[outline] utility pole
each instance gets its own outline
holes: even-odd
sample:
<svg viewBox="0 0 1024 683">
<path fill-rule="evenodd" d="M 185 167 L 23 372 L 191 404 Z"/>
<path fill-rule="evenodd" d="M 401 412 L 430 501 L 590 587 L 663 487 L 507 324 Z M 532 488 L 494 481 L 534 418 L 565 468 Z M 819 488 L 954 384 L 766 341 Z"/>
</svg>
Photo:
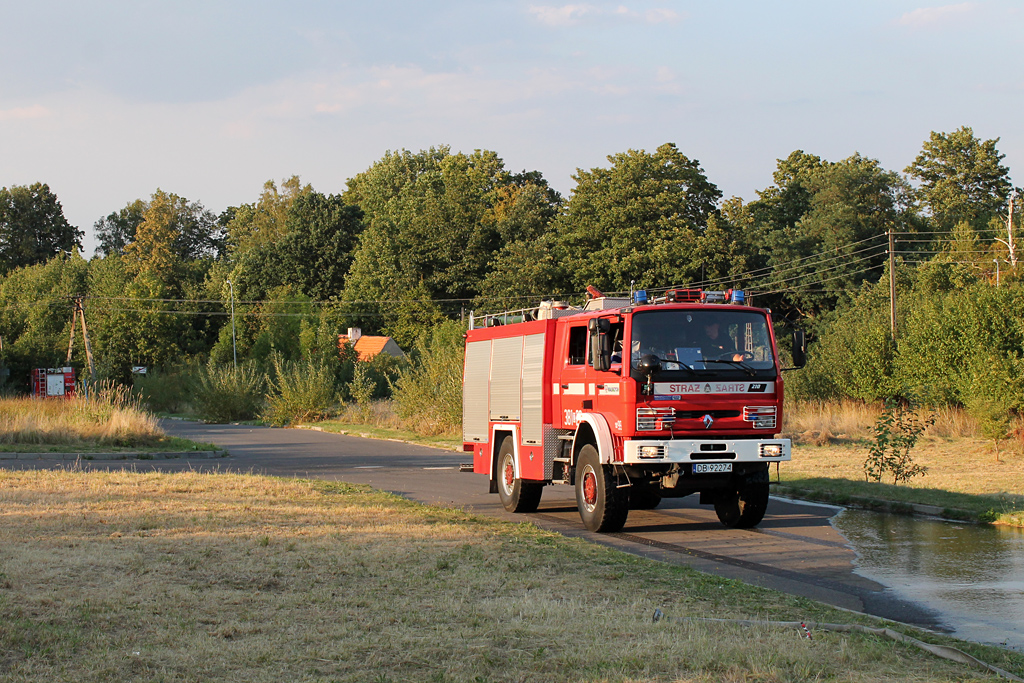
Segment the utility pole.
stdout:
<svg viewBox="0 0 1024 683">
<path fill-rule="evenodd" d="M 1009 261 L 1013 269 L 1016 269 L 1018 259 L 1015 247 L 1013 224 L 1014 205 L 1016 198 L 1016 192 L 1014 191 L 1010 194 L 1008 210 L 1007 231 L 1007 239 L 996 238 L 997 241 L 1003 244 L 1007 247 L 1009 255 Z"/>
<path fill-rule="evenodd" d="M 889 248 L 888 246 L 889 266 L 890 292 L 890 309 L 891 335 L 894 343 L 897 337 L 896 318 L 896 289 L 895 270 L 894 247 L 895 240 L 891 226 L 888 233 Z"/>
<path fill-rule="evenodd" d="M 87 329 L 83 301 L 85 297 L 77 296 L 72 299 L 73 305 L 73 317 L 66 363 L 70 365 L 72 358 L 76 324 L 80 316 L 81 322 L 83 339 L 86 352 L 87 363 L 91 379 L 94 383 L 96 378 L 92 351 Z"/>
<path fill-rule="evenodd" d="M 1011 192 L 1008 213 L 1008 247 L 1011 265 L 1015 270 L 1017 263 L 1017 259 L 1014 242 L 1013 221 L 1013 215 L 1016 196 L 1016 191 Z"/>
<path fill-rule="evenodd" d="M 234 367 L 237 371 L 237 350 L 236 345 L 235 322 L 233 286 L 230 280 L 225 280 L 229 286 L 231 306 L 232 337 L 233 353 L 233 359 Z"/>
</svg>

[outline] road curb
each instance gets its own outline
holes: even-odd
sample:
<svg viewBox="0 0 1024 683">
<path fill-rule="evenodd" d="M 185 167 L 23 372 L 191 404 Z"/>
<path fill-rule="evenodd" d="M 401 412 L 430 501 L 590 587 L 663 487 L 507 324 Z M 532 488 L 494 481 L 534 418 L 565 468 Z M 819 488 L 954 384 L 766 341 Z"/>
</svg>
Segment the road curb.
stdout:
<svg viewBox="0 0 1024 683">
<path fill-rule="evenodd" d="M 52 452 L 44 453 L 22 453 L 0 452 L 0 461 L 11 460 L 25 461 L 32 460 L 61 461 L 80 461 L 153 460 L 180 459 L 209 459 L 227 457 L 229 453 L 225 450 L 212 451 L 149 452 L 134 452 L 86 453 L 74 452 L 56 453 Z"/>
</svg>

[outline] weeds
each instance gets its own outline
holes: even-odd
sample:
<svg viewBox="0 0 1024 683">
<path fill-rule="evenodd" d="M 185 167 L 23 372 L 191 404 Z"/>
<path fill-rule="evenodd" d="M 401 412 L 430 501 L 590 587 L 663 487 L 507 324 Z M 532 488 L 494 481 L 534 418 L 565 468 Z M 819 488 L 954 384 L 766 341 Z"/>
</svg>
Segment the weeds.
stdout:
<svg viewBox="0 0 1024 683">
<path fill-rule="evenodd" d="M 74 446 L 88 443 L 111 446 L 146 446 L 154 444 L 165 437 L 154 416 L 142 409 L 139 399 L 126 387 L 110 383 L 91 384 L 87 399 L 83 390 L 75 396 L 63 399 L 15 398 L 0 398 L 0 444 L 49 444 Z"/>
</svg>

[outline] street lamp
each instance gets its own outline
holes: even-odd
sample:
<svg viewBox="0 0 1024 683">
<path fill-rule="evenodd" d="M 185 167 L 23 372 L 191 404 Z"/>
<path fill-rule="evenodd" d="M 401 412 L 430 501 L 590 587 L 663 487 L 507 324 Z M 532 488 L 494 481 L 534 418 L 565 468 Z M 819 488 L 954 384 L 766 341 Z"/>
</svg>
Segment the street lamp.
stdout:
<svg viewBox="0 0 1024 683">
<path fill-rule="evenodd" d="M 233 288 L 232 284 L 230 280 L 225 280 L 229 286 L 231 309 L 232 335 L 233 357 L 234 367 L 237 371 L 237 350 L 236 346 L 235 323 Z"/>
</svg>

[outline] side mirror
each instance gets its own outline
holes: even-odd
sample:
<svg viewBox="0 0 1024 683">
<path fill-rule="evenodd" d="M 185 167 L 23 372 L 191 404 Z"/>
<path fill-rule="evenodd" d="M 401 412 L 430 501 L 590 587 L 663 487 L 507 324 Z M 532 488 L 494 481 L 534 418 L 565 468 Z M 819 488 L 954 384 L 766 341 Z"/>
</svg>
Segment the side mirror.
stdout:
<svg viewBox="0 0 1024 683">
<path fill-rule="evenodd" d="M 637 367 L 643 373 L 649 376 L 661 369 L 661 362 L 659 358 L 652 354 L 643 354 L 639 360 Z"/>
<path fill-rule="evenodd" d="M 801 368 L 805 366 L 807 361 L 806 352 L 806 337 L 804 331 L 796 329 L 793 333 L 792 356 L 793 363 L 795 368 Z"/>
<path fill-rule="evenodd" d="M 610 321 L 605 318 L 594 318 L 589 321 L 591 364 L 596 371 L 608 371 L 611 366 L 611 342 L 608 334 L 611 328 Z"/>
</svg>

